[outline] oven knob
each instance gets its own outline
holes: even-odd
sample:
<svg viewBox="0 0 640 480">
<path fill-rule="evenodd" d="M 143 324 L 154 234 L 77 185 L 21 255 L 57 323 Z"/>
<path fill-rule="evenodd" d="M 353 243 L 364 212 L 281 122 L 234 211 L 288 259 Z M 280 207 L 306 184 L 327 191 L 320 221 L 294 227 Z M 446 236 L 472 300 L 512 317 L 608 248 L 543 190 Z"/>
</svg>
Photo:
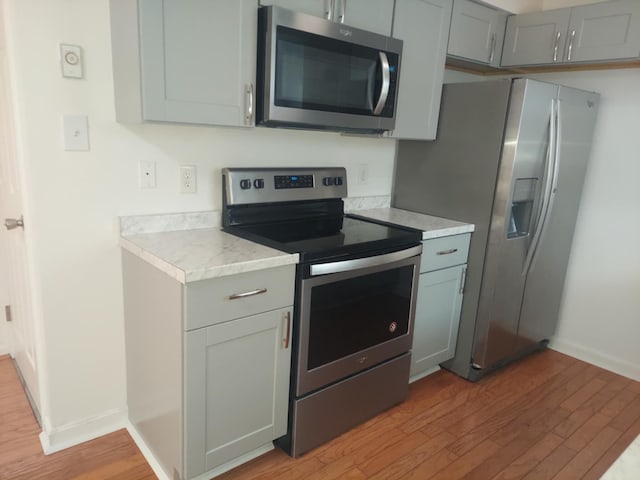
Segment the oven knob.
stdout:
<svg viewBox="0 0 640 480">
<path fill-rule="evenodd" d="M 253 184 L 256 189 L 260 189 L 264 188 L 264 179 L 255 179 Z"/>
<path fill-rule="evenodd" d="M 334 185 L 339 186 L 341 186 L 343 183 L 343 177 L 342 177 L 339 176 L 334 178 Z"/>
<path fill-rule="evenodd" d="M 241 179 L 240 182 L 240 188 L 244 190 L 252 188 L 251 187 L 251 180 L 249 179 Z"/>
<path fill-rule="evenodd" d="M 328 186 L 332 186 L 334 183 L 334 178 L 332 177 L 324 177 L 323 180 L 323 185 Z"/>
</svg>

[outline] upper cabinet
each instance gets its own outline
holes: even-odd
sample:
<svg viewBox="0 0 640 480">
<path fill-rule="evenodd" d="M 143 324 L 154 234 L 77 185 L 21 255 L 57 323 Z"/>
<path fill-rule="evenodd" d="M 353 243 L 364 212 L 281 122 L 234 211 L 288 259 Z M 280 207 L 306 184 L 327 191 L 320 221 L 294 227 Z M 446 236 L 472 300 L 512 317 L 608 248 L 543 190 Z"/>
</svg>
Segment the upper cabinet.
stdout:
<svg viewBox="0 0 640 480">
<path fill-rule="evenodd" d="M 397 108 L 396 127 L 389 135 L 395 138 L 429 140 L 435 139 L 439 112 L 452 6 L 452 0 L 396 0 L 393 30 L 392 36 L 404 41 L 400 72 Z"/>
<path fill-rule="evenodd" d="M 506 22 L 508 14 L 503 11 L 490 8 L 473 2 L 469 0 L 454 0 L 447 53 L 449 57 L 499 68 Z"/>
<path fill-rule="evenodd" d="M 116 119 L 122 122 L 154 121 L 237 126 L 253 126 L 253 92 L 256 73 L 257 0 L 221 0 L 213 1 L 191 0 L 110 0 Z"/>
<path fill-rule="evenodd" d="M 516 15 L 508 17 L 501 66 L 543 65 L 547 64 L 610 61 L 636 58 L 640 57 L 640 3 L 636 0 L 620 0 L 548 11 Z"/>
<path fill-rule="evenodd" d="M 260 5 L 275 5 L 295 11 L 325 18 L 340 23 L 387 36 L 391 35 L 394 1 L 390 0 L 260 0 Z"/>
</svg>

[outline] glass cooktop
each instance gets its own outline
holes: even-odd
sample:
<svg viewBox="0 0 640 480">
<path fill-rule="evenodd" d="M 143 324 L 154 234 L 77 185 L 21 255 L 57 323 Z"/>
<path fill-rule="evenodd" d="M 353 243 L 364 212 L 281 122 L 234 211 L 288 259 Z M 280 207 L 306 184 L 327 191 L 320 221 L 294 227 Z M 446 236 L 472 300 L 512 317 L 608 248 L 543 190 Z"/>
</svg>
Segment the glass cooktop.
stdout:
<svg viewBox="0 0 640 480">
<path fill-rule="evenodd" d="M 374 252 L 395 250 L 407 246 L 419 244 L 422 238 L 421 231 L 398 226 L 383 225 L 345 215 L 340 217 L 318 218 L 270 223 L 224 227 L 228 232 L 289 253 L 299 253 L 303 262 L 341 258 L 354 258 Z"/>
</svg>

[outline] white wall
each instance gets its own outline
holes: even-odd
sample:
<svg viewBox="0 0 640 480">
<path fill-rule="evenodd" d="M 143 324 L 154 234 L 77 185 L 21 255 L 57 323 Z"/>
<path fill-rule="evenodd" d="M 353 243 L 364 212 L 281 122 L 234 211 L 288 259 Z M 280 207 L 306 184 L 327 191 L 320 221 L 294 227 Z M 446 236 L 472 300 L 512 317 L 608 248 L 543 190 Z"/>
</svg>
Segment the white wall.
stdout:
<svg viewBox="0 0 640 480">
<path fill-rule="evenodd" d="M 241 129 L 164 125 L 120 125 L 114 119 L 108 0 L 8 0 L 12 25 L 18 106 L 22 123 L 27 180 L 30 185 L 31 224 L 36 268 L 40 272 L 41 316 L 38 320 L 46 347 L 41 373 L 47 394 L 42 413 L 46 433 L 70 443 L 79 435 L 116 425 L 125 407 L 125 380 L 120 258 L 116 223 L 117 215 L 219 209 L 221 201 L 219 170 L 225 166 L 346 165 L 350 178 L 355 178 L 359 163 L 369 164 L 369 181 L 366 186 L 350 182 L 350 196 L 390 195 L 395 145 L 393 140 L 346 137 L 328 133 L 261 129 Z M 91 152 L 66 152 L 61 149 L 60 116 L 65 113 L 89 115 Z M 83 49 L 86 75 L 84 80 L 63 79 L 60 73 L 58 43 L 79 44 Z M 198 167 L 198 194 L 178 194 L 178 165 L 191 163 Z M 138 162 L 142 159 L 157 161 L 157 189 L 138 189 Z"/>
</svg>

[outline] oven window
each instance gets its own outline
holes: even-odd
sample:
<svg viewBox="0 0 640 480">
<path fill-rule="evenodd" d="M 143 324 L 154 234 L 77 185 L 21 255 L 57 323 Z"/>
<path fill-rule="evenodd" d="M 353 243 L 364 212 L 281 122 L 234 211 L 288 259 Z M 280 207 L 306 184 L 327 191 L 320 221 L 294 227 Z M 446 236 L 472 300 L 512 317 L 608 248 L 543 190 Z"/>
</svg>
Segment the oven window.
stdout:
<svg viewBox="0 0 640 480">
<path fill-rule="evenodd" d="M 377 50 L 280 26 L 277 31 L 275 86 L 275 105 L 303 109 L 366 115 L 371 115 L 380 90 L 381 74 Z M 384 111 L 382 116 L 387 116 Z"/>
<path fill-rule="evenodd" d="M 408 333 L 414 265 L 408 265 L 393 269 L 312 287 L 311 291 L 309 340 L 308 341 L 308 371 Z"/>
</svg>

